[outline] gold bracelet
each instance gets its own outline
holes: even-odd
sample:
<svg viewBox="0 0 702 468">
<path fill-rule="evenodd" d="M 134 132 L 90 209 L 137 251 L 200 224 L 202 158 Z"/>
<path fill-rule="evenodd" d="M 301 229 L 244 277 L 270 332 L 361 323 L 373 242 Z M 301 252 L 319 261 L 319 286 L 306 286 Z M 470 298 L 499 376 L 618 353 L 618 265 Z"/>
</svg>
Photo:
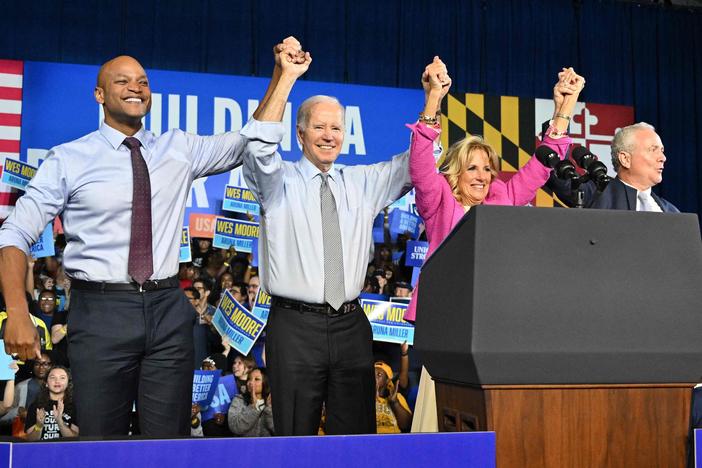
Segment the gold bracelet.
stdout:
<svg viewBox="0 0 702 468">
<path fill-rule="evenodd" d="M 41 432 L 44 426 L 37 423 L 34 426 L 34 431 L 37 432 Z"/>
<path fill-rule="evenodd" d="M 435 125 L 437 124 L 437 120 L 436 116 L 428 116 L 422 112 L 419 115 L 419 121 L 424 123 L 428 125 Z"/>
<path fill-rule="evenodd" d="M 561 113 L 556 113 L 555 116 L 556 117 L 558 118 L 559 117 L 567 121 L 570 121 L 571 119 L 571 117 Z"/>
</svg>

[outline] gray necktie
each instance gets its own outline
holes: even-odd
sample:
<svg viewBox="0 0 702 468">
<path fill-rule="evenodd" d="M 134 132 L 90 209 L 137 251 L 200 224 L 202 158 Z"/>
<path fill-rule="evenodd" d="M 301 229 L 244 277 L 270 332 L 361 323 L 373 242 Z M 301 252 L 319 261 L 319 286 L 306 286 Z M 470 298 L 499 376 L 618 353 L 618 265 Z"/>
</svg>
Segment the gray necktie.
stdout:
<svg viewBox="0 0 702 468">
<path fill-rule="evenodd" d="M 345 301 L 345 294 L 341 237 L 339 220 L 334 197 L 329 186 L 327 173 L 320 173 L 322 180 L 320 190 L 324 264 L 324 300 L 337 311 Z"/>
<path fill-rule="evenodd" d="M 645 192 L 639 192 L 637 196 L 639 203 L 638 211 L 653 212 L 657 211 L 654 206 L 655 202 L 649 194 Z"/>
</svg>

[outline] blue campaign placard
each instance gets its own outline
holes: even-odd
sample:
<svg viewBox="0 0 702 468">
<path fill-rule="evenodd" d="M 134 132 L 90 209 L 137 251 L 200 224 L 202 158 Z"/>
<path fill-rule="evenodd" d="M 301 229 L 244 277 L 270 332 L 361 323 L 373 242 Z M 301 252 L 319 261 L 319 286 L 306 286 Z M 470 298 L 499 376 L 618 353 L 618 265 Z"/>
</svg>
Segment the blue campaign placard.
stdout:
<svg viewBox="0 0 702 468">
<path fill-rule="evenodd" d="M 262 289 L 264 288 L 260 288 L 255 299 L 254 305 L 251 312 L 263 322 L 267 322 L 268 317 L 270 309 L 271 297 Z"/>
<path fill-rule="evenodd" d="M 253 248 L 253 244 L 257 242 L 259 231 L 259 223 L 232 219 L 218 216 L 215 220 L 215 226 L 213 242 L 213 247 L 227 249 L 233 246 L 238 252 L 252 253 Z"/>
<path fill-rule="evenodd" d="M 202 422 L 212 419 L 216 413 L 221 413 L 226 415 L 229 407 L 234 396 L 238 394 L 238 390 L 236 384 L 234 376 L 230 374 L 229 375 L 221 376 L 216 389 L 207 410 L 201 410 L 201 418 Z"/>
<path fill-rule="evenodd" d="M 179 263 L 187 263 L 192 261 L 191 244 L 190 239 L 189 226 L 182 227 L 182 232 L 180 244 L 180 252 Z"/>
<path fill-rule="evenodd" d="M 394 209 L 389 216 L 389 230 L 394 242 L 398 234 L 410 233 L 411 238 L 416 239 L 419 235 L 419 228 L 421 221 L 420 217 L 412 213 L 398 209 Z"/>
<path fill-rule="evenodd" d="M 404 316 L 407 309 L 407 304 L 395 303 L 373 300 L 361 299 L 360 302 L 362 307 L 372 326 L 374 341 L 379 341 L 402 344 L 405 341 L 412 346 L 414 337 L 414 326 L 404 320 Z"/>
<path fill-rule="evenodd" d="M 428 250 L 428 242 L 420 241 L 408 241 L 407 243 L 405 259 L 405 265 L 415 267 L 421 267 L 425 259 L 426 254 Z"/>
<path fill-rule="evenodd" d="M 260 215 L 260 207 L 255 198 L 252 191 L 246 188 L 232 185 L 226 185 L 223 199 L 222 208 L 223 210 L 236 212 L 258 216 Z"/>
<path fill-rule="evenodd" d="M 36 172 L 37 168 L 26 163 L 9 158 L 6 158 L 3 167 L 1 181 L 8 185 L 23 191 Z"/>
<path fill-rule="evenodd" d="M 14 380 L 15 376 L 15 371 L 9 366 L 13 363 L 13 358 L 9 355 L 5 353 L 4 349 L 4 340 L 0 339 L 0 381 Z"/>
<path fill-rule="evenodd" d="M 416 288 L 421 269 L 417 267 L 412 268 L 412 273 L 411 284 L 413 288 Z"/>
<path fill-rule="evenodd" d="M 257 268 L 259 265 L 259 243 L 260 242 L 256 241 L 252 243 L 251 262 L 251 266 Z"/>
<path fill-rule="evenodd" d="M 225 291 L 213 317 L 213 324 L 221 336 L 229 338 L 230 345 L 243 355 L 248 355 L 254 344 L 261 334 L 265 326 L 265 322 L 261 320 L 245 308 L 235 300 L 229 291 Z"/>
<path fill-rule="evenodd" d="M 195 370 L 193 378 L 192 402 L 199 404 L 202 410 L 208 408 L 216 391 L 218 382 L 221 372 L 218 370 L 213 371 Z"/>
<path fill-rule="evenodd" d="M 30 247 L 30 254 L 36 259 L 55 255 L 55 247 L 53 233 L 53 222 L 48 224 L 35 244 Z"/>
</svg>

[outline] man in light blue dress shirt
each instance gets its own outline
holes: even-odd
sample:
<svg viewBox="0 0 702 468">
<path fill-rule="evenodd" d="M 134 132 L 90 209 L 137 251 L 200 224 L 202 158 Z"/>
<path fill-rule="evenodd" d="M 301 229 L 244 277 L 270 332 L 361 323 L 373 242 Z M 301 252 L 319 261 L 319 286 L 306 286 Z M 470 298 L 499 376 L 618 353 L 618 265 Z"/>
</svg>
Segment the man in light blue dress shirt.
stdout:
<svg viewBox="0 0 702 468">
<path fill-rule="evenodd" d="M 145 71 L 135 59 L 122 55 L 102 65 L 94 93 L 97 102 L 103 106 L 105 119 L 98 130 L 79 139 L 53 148 L 0 230 L 0 282 L 8 310 L 5 350 L 25 358 L 39 357 L 39 340 L 29 317 L 24 291 L 27 253 L 46 225 L 60 215 L 67 242 L 63 257 L 66 272 L 73 280 L 71 311 L 67 330 L 81 436 L 127 435 L 130 411 L 136 399 L 142 435 L 163 437 L 189 434 L 193 349 L 192 325 L 195 316 L 177 281 L 179 242 L 185 206 L 193 179 L 226 171 L 240 165 L 247 141 L 237 132 L 203 137 L 175 129 L 157 136 L 142 127 L 142 119 L 150 110 L 151 92 Z M 127 148 L 127 137 L 134 137 L 148 172 L 147 183 L 150 188 L 151 246 L 152 262 L 147 261 L 146 280 L 137 282 L 128 272 L 131 235 L 134 151 Z M 142 243 L 148 249 L 148 235 Z M 148 206 L 148 198 L 140 206 Z"/>
<path fill-rule="evenodd" d="M 276 150 L 285 133 L 281 121 L 288 95 L 296 79 L 306 71 L 311 59 L 298 60 L 286 50 L 276 56 L 276 71 L 268 91 L 254 117 L 255 121 L 241 132 L 249 141 L 244 161 L 244 177 L 261 205 L 261 233 L 259 241 L 261 287 L 273 297 L 267 328 L 266 355 L 271 387 L 276 435 L 309 435 L 317 433 L 323 406 L 326 414 L 326 434 L 375 433 L 375 385 L 371 327 L 357 299 L 363 285 L 372 243 L 372 225 L 377 213 L 411 189 L 407 151 L 389 161 L 367 166 L 337 167 L 334 163 L 340 152 L 344 137 L 344 109 L 336 99 L 325 96 L 314 96 L 303 103 L 298 111 L 297 136 L 302 145 L 303 157 L 296 163 L 284 161 Z M 331 211 L 337 213 L 340 238 L 334 241 L 341 251 L 337 261 L 343 265 L 337 300 L 329 299 L 325 278 L 330 275 L 325 257 L 328 229 L 333 217 L 325 217 L 324 190 L 330 190 L 335 204 Z"/>
</svg>

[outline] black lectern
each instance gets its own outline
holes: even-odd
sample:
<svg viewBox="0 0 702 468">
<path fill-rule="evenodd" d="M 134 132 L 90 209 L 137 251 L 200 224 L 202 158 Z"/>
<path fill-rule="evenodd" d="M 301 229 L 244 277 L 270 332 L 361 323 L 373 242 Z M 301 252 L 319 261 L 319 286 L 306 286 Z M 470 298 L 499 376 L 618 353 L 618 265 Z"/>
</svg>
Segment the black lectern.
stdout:
<svg viewBox="0 0 702 468">
<path fill-rule="evenodd" d="M 691 387 L 702 375 L 702 244 L 696 215 L 599 210 L 575 210 L 490 206 L 479 206 L 472 209 L 422 268 L 415 344 L 436 383 L 440 430 L 497 430 L 498 466 L 675 466 L 683 464 Z"/>
</svg>

